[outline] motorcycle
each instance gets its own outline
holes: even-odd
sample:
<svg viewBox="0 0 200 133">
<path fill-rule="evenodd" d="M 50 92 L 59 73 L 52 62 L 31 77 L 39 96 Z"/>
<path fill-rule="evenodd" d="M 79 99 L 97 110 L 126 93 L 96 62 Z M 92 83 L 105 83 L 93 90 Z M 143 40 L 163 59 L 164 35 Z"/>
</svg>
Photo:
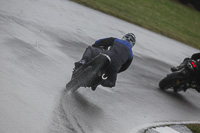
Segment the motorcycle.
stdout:
<svg viewBox="0 0 200 133">
<path fill-rule="evenodd" d="M 111 64 L 111 60 L 109 56 L 105 54 L 100 53 L 100 54 L 95 57 L 91 60 L 77 69 L 73 71 L 71 79 L 66 85 L 66 89 L 68 93 L 72 93 L 76 91 L 78 88 L 83 87 L 91 87 L 99 85 L 100 82 L 107 79 L 106 71 L 110 65 Z"/>
<path fill-rule="evenodd" d="M 196 61 L 192 60 L 188 60 L 186 64 L 181 70 L 173 72 L 169 74 L 160 81 L 159 84 L 160 89 L 164 90 L 164 91 L 171 88 L 175 92 L 184 91 L 184 92 L 189 88 L 197 89 L 197 85 L 198 81 L 197 80 L 196 73 L 198 70 L 197 64 Z"/>
</svg>

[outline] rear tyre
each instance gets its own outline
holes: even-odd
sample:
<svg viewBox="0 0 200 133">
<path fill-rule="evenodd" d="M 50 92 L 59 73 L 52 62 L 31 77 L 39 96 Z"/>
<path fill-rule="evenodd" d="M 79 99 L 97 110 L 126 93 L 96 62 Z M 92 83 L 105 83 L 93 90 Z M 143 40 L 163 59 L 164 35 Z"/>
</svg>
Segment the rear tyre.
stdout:
<svg viewBox="0 0 200 133">
<path fill-rule="evenodd" d="M 68 93 L 70 93 L 74 92 L 80 87 L 91 87 L 98 86 L 98 85 L 103 79 L 102 80 L 102 75 L 106 73 L 105 72 L 109 66 L 111 62 L 110 58 L 106 55 L 104 54 L 100 54 L 94 58 L 89 62 L 77 69 L 73 74 L 70 82 L 66 84 L 66 89 Z"/>
<path fill-rule="evenodd" d="M 90 80 L 91 80 L 90 72 L 92 71 L 92 67 L 90 66 L 89 66 L 77 76 L 75 77 L 77 78 L 73 78 L 67 85 L 66 83 L 66 87 L 67 91 L 71 93 L 71 92 L 75 92 L 79 87 L 84 86 L 86 87 L 86 83 Z"/>
</svg>

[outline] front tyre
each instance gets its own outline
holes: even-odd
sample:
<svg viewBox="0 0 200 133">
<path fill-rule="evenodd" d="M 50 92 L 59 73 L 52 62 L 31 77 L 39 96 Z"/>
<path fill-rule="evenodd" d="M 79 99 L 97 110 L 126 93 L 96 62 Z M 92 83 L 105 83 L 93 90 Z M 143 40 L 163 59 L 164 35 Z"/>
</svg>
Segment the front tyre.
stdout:
<svg viewBox="0 0 200 133">
<path fill-rule="evenodd" d="M 159 82 L 159 85 L 160 89 L 165 90 L 170 89 L 168 88 L 174 87 L 177 82 L 177 80 L 178 80 L 180 76 L 178 72 L 174 72 L 174 73 L 169 74 Z"/>
</svg>

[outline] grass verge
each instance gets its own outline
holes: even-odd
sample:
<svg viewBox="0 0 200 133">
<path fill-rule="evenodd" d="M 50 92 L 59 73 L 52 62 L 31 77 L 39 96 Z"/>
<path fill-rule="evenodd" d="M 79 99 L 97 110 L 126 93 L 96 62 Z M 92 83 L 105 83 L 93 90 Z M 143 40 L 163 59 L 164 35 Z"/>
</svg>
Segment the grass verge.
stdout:
<svg viewBox="0 0 200 133">
<path fill-rule="evenodd" d="M 115 0 L 70 0 L 79 3 L 92 8 L 103 12 L 119 18 L 129 22 L 145 28 L 163 35 L 174 39 L 189 45 L 196 48 L 200 49 L 200 12 L 192 8 L 185 6 L 181 4 L 175 0 L 148 0 L 150 1 L 144 0 L 119 0 L 121 1 Z"/>
<path fill-rule="evenodd" d="M 193 133 L 200 133 L 200 124 L 187 124 L 183 125 L 185 126 L 189 129 L 191 129 L 189 130 Z M 170 125 L 164 125 L 160 126 L 150 127 L 150 128 L 145 130 L 144 133 L 150 132 L 149 131 L 149 129 L 157 128 L 158 127 L 163 127 L 167 126 L 170 127 L 174 125 L 174 124 Z M 176 125 L 176 124 L 175 123 L 175 125 Z"/>
<path fill-rule="evenodd" d="M 198 124 L 190 124 L 186 125 L 193 133 L 200 133 L 200 125 Z"/>
</svg>

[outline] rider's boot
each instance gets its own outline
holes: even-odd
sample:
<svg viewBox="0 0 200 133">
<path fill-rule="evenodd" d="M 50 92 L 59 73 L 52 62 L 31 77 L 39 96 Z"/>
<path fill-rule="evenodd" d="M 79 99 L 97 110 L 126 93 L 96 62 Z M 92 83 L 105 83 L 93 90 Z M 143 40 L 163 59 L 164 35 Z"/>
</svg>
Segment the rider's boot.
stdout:
<svg viewBox="0 0 200 133">
<path fill-rule="evenodd" d="M 192 60 L 189 58 L 185 58 L 183 62 L 178 66 L 176 67 L 172 67 L 171 70 L 173 72 L 178 71 L 185 67 L 187 63 L 188 60 Z"/>
<path fill-rule="evenodd" d="M 75 67 L 74 70 L 76 70 L 83 65 L 86 64 L 86 61 L 82 59 L 83 60 L 78 61 L 74 63 Z"/>
<path fill-rule="evenodd" d="M 72 79 L 79 73 L 82 71 L 77 68 L 79 68 L 85 64 L 86 64 L 86 61 L 85 60 L 81 60 L 79 61 L 78 61 L 74 63 L 75 67 L 73 69 L 72 75 Z"/>
</svg>

